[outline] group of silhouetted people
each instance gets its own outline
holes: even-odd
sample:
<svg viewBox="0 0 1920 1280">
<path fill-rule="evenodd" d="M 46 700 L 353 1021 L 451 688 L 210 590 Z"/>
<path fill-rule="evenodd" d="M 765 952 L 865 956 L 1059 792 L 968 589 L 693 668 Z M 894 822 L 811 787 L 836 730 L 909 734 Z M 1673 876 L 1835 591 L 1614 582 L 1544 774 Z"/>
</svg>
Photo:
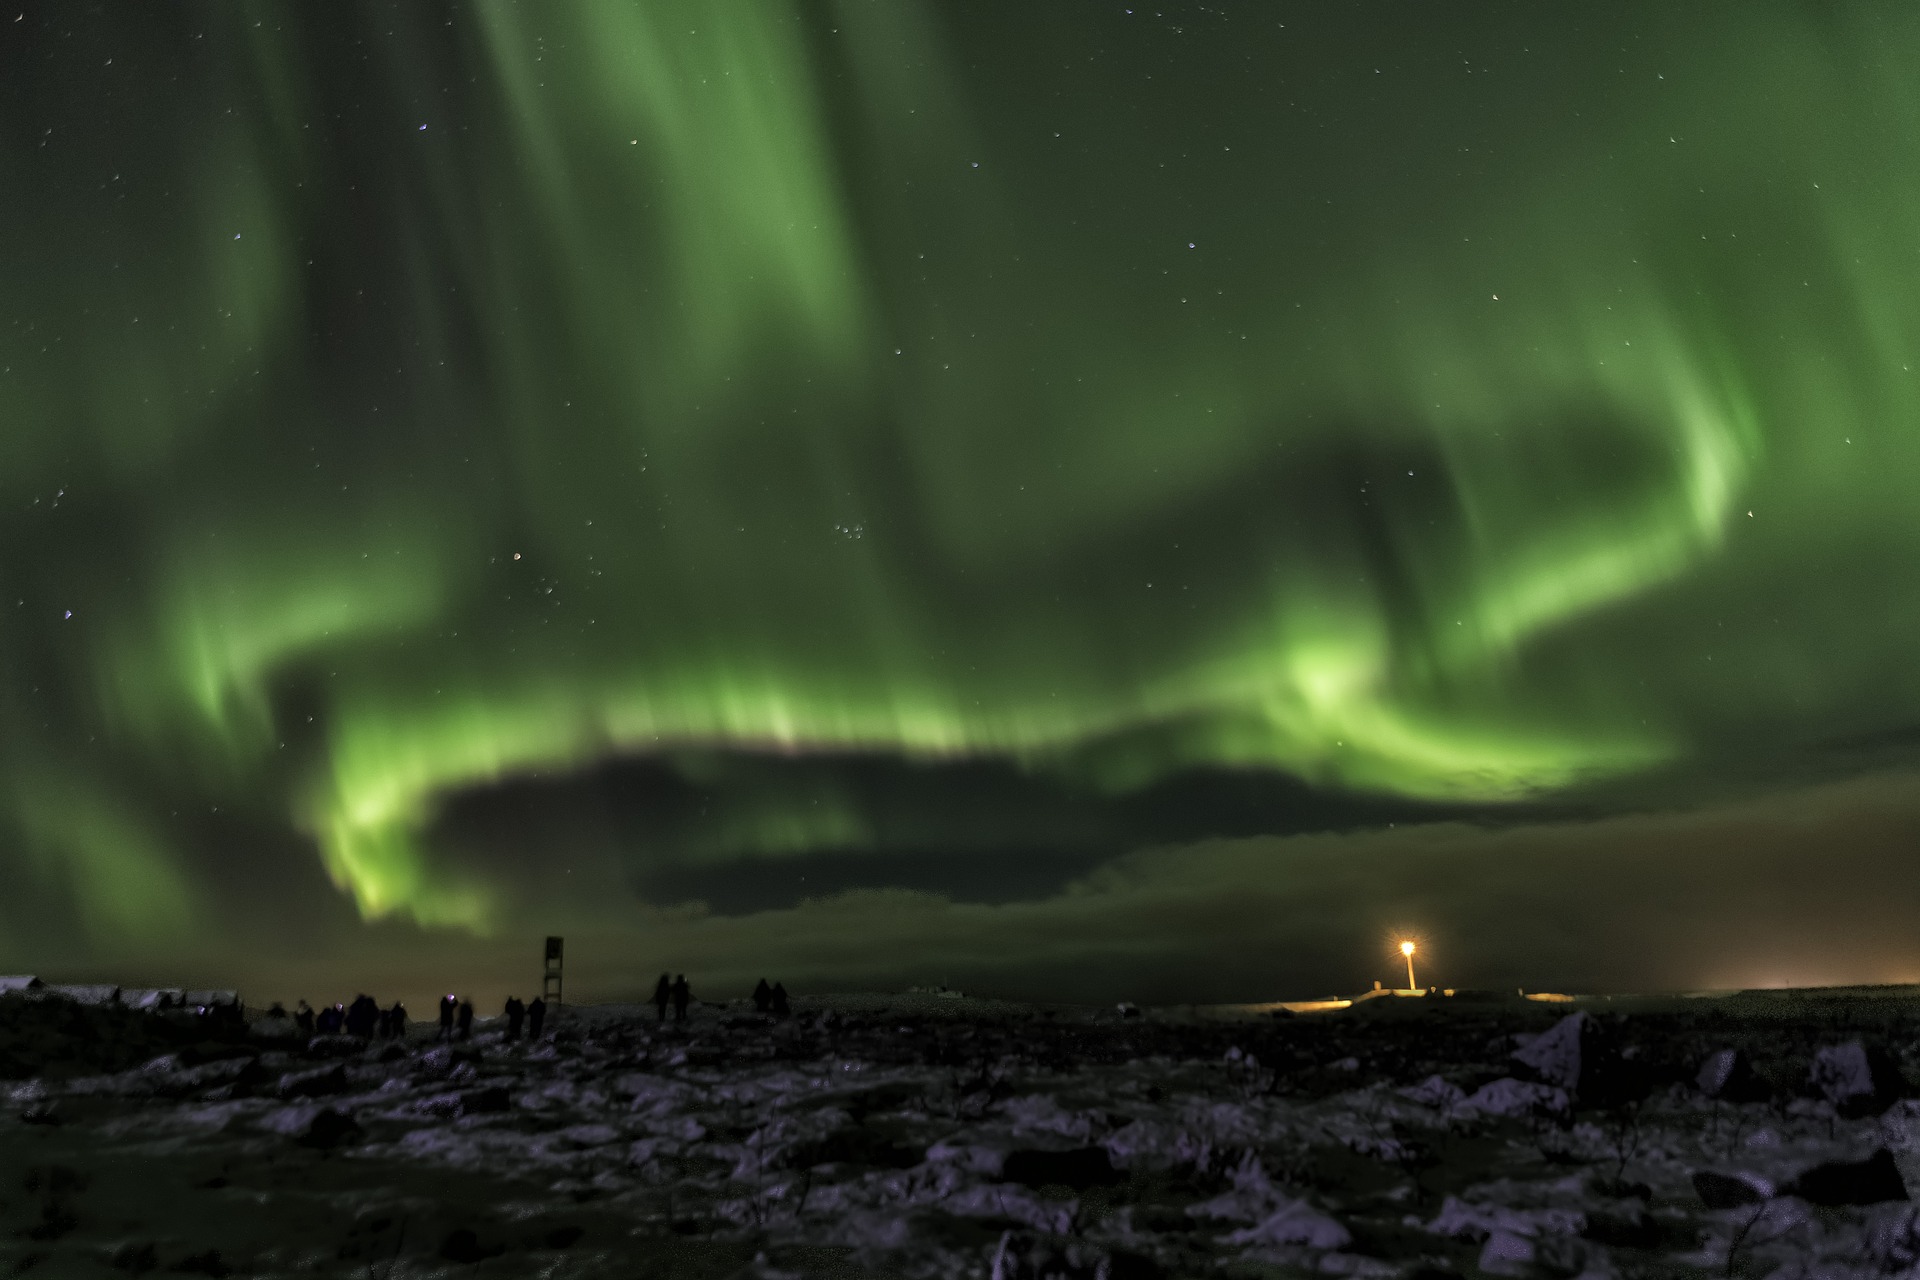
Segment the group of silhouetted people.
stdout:
<svg viewBox="0 0 1920 1280">
<path fill-rule="evenodd" d="M 390 1008 L 382 1009 L 372 997 L 362 993 L 350 1005 L 334 1004 L 316 1012 L 303 998 L 290 1018 L 302 1036 L 345 1034 L 363 1039 L 396 1039 L 405 1037 L 408 1019 L 404 1004 L 397 1002 Z M 276 1004 L 271 1012 L 285 1016 L 284 1008 Z"/>
<path fill-rule="evenodd" d="M 334 1004 L 316 1011 L 304 1000 L 299 1001 L 296 1011 L 290 1016 L 301 1036 L 345 1035 L 367 1040 L 405 1039 L 409 1018 L 401 1002 L 383 1010 L 372 997 L 362 993 L 349 1005 Z M 509 996 L 502 1011 L 506 1020 L 505 1039 L 510 1040 L 540 1039 L 549 1008 L 544 998 L 537 997 L 528 1003 Z M 659 1022 L 665 1022 L 670 1006 L 676 1023 L 685 1022 L 692 999 L 690 985 L 685 975 L 660 974 L 652 998 Z M 472 1002 L 449 992 L 439 1002 L 439 1041 L 471 1040 L 474 1017 Z M 757 1012 L 783 1018 L 791 1014 L 789 996 L 782 982 L 769 983 L 762 977 L 752 991 L 752 1001 Z M 271 1012 L 286 1017 L 284 1008 L 276 1004 Z"/>
<path fill-rule="evenodd" d="M 528 1039 L 538 1039 L 541 1035 L 548 1007 L 543 997 L 536 997 L 530 1004 L 522 1002 L 516 997 L 509 997 L 504 1006 L 504 1014 L 508 1023 L 506 1037 L 509 1041 L 516 1041 L 521 1038 L 523 1023 L 526 1027 Z"/>
<path fill-rule="evenodd" d="M 788 995 L 783 983 L 777 981 L 770 987 L 763 977 L 758 982 L 752 994 L 753 1003 L 757 1012 L 782 1017 L 789 1016 L 791 1012 Z"/>
<path fill-rule="evenodd" d="M 367 1040 L 405 1039 L 409 1020 L 404 1004 L 398 1002 L 383 1010 L 373 998 L 361 993 L 350 1005 L 335 1004 L 316 1011 L 303 998 L 291 1015 L 277 1002 L 269 1011 L 269 1016 L 289 1018 L 303 1037 L 345 1035 Z M 549 1008 L 544 999 L 537 997 L 529 1004 L 510 996 L 503 1011 L 507 1022 L 506 1039 L 517 1042 L 525 1029 L 528 1039 L 540 1038 Z M 471 1002 L 448 993 L 439 1003 L 439 1040 L 471 1039 L 474 1014 Z"/>
<path fill-rule="evenodd" d="M 669 1005 L 673 1010 L 675 1022 L 685 1022 L 691 998 L 690 985 L 684 974 L 670 976 L 663 972 L 657 981 L 651 1000 L 660 1022 L 665 1022 Z M 776 982 L 770 986 L 763 977 L 753 990 L 752 998 L 756 1012 L 782 1017 L 790 1016 L 791 1012 L 788 993 L 782 983 Z"/>
</svg>

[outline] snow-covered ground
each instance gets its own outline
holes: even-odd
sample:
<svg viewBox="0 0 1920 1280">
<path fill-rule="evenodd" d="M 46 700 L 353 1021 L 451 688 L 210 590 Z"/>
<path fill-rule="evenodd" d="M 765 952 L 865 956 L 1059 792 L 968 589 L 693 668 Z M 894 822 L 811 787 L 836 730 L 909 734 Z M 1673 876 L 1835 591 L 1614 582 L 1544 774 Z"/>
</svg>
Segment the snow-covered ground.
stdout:
<svg viewBox="0 0 1920 1280">
<path fill-rule="evenodd" d="M 469 1043 L 316 1041 L 310 1046 L 228 1035 L 106 1074 L 56 1072 L 0 1083 L 0 1273 L 68 1277 L 168 1274 L 356 1277 L 917 1276 L 1014 1278 L 1291 1275 L 1824 1276 L 1919 1274 L 1920 1230 L 1903 1179 L 1920 1173 L 1920 1103 L 1901 1101 L 1908 1004 L 1888 1001 L 1601 1012 L 1456 1002 L 1285 1019 L 1050 1010 L 916 997 L 799 1001 L 790 1020 L 707 1005 L 683 1028 L 630 1008 L 567 1009 L 539 1043 L 509 1043 L 487 1026 Z"/>
</svg>

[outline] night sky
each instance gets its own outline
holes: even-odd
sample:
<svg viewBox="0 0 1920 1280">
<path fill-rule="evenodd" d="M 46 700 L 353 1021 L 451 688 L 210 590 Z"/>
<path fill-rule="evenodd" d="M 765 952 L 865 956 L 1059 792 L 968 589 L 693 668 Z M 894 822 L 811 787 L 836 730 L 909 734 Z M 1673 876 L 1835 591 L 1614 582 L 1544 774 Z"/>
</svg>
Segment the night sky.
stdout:
<svg viewBox="0 0 1920 1280">
<path fill-rule="evenodd" d="M 565 933 L 581 998 L 633 995 L 669 966 L 718 996 L 775 975 L 799 991 L 937 982 L 1014 995 L 1163 1000 L 1308 996 L 1393 978 L 1397 929 L 1420 935 L 1434 982 L 1634 989 L 1920 978 L 1920 493 L 1920 9 L 1909 3 L 1060 3 L 411 3 L 33 5 L 0 16 L 0 970 L 239 987 L 258 998 L 527 989 L 543 933 Z"/>
</svg>

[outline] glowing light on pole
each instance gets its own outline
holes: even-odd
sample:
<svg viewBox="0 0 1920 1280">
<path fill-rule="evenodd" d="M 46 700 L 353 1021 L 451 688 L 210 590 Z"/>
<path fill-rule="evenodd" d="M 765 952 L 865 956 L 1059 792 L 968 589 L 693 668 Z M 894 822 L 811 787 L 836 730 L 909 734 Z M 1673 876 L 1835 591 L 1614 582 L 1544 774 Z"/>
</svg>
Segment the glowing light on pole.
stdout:
<svg viewBox="0 0 1920 1280">
<path fill-rule="evenodd" d="M 1399 945 L 1399 949 L 1406 961 L 1408 977 L 1408 990 L 1418 990 L 1415 978 L 1412 958 L 1416 949 L 1416 944 L 1410 940 L 1404 940 Z"/>
</svg>

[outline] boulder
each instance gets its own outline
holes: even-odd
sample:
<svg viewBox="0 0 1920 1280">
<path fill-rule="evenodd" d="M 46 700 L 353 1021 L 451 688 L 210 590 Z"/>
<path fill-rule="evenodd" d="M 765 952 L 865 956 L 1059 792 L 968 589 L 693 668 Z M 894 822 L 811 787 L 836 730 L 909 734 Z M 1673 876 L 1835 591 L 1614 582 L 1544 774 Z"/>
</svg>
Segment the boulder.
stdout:
<svg viewBox="0 0 1920 1280">
<path fill-rule="evenodd" d="M 797 1143 L 785 1153 L 783 1163 L 794 1168 L 811 1168 L 825 1164 L 841 1164 L 894 1169 L 913 1168 L 926 1159 L 936 1158 L 929 1150 L 915 1145 L 897 1143 L 878 1131 L 860 1125 L 844 1126 L 815 1139 Z M 1060 1177 L 1042 1181 L 1064 1182 Z M 1021 1153 L 1025 1154 L 1050 1155 L 1054 1153 Z"/>
<path fill-rule="evenodd" d="M 1474 1093 L 1452 1106 L 1450 1114 L 1459 1119 L 1492 1118 L 1521 1118 L 1538 1115 L 1562 1115 L 1569 1110 L 1571 1102 L 1568 1092 L 1558 1087 L 1506 1077 L 1488 1083 Z"/>
<path fill-rule="evenodd" d="M 283 1098 L 320 1097 L 344 1093 L 349 1085 L 343 1064 L 298 1072 L 287 1073 L 279 1078 L 275 1091 Z"/>
<path fill-rule="evenodd" d="M 1511 1059 L 1536 1081 L 1564 1090 L 1582 1104 L 1607 1106 L 1645 1095 L 1644 1072 L 1625 1058 L 1589 1014 L 1583 1011 L 1572 1014 L 1513 1052 Z"/>
<path fill-rule="evenodd" d="M 361 1129 L 351 1116 L 327 1107 L 320 1110 L 313 1116 L 306 1129 L 296 1140 L 299 1144 L 321 1150 L 330 1150 L 357 1138 Z"/>
<path fill-rule="evenodd" d="M 506 1245 L 497 1243 L 483 1245 L 474 1231 L 465 1227 L 449 1233 L 442 1242 L 439 1252 L 441 1258 L 460 1265 L 475 1265 L 504 1253 Z"/>
<path fill-rule="evenodd" d="M 1732 1102 L 1749 1102 L 1762 1100 L 1768 1092 L 1766 1086 L 1755 1074 L 1745 1053 L 1737 1049 L 1725 1048 L 1710 1054 L 1702 1063 L 1693 1080 L 1697 1089 L 1705 1097 Z"/>
<path fill-rule="evenodd" d="M 342 1035 L 316 1035 L 309 1039 L 305 1047 L 306 1056 L 316 1058 L 341 1058 L 357 1056 L 365 1050 L 367 1044 L 355 1036 Z"/>
<path fill-rule="evenodd" d="M 1774 1186 L 1764 1178 L 1744 1172 L 1730 1174 L 1701 1170 L 1694 1173 L 1691 1180 L 1696 1194 L 1708 1209 L 1721 1210 L 1764 1201 L 1776 1194 Z"/>
<path fill-rule="evenodd" d="M 1005 1180 L 1033 1187 L 1059 1185 L 1078 1190 L 1124 1182 L 1128 1175 L 1115 1169 L 1106 1148 L 1091 1146 L 1061 1151 L 1026 1149 L 1012 1151 L 1005 1159 L 1002 1175 Z"/>
<path fill-rule="evenodd" d="M 1353 1242 L 1350 1232 L 1336 1220 L 1303 1201 L 1292 1201 L 1283 1204 L 1253 1226 L 1229 1233 L 1223 1242 L 1236 1245 L 1257 1244 L 1296 1245 L 1319 1249 L 1342 1249 Z"/>
<path fill-rule="evenodd" d="M 1903 1178 L 1890 1151 L 1882 1146 L 1864 1160 L 1851 1162 L 1837 1161 L 1823 1162 L 1804 1171 L 1787 1186 L 1786 1191 L 1812 1204 L 1826 1206 L 1875 1204 L 1909 1199 Z"/>
<path fill-rule="evenodd" d="M 460 1095 L 459 1110 L 461 1115 L 490 1114 L 511 1110 L 512 1100 L 508 1089 L 502 1085 L 495 1085 L 465 1092 Z"/>
<path fill-rule="evenodd" d="M 1661 1237 L 1660 1227 L 1644 1207 L 1637 1205 L 1616 1206 L 1605 1212 L 1590 1214 L 1582 1238 L 1613 1248 L 1650 1249 L 1657 1247 Z"/>
<path fill-rule="evenodd" d="M 1906 1090 L 1896 1064 L 1883 1050 L 1855 1041 L 1824 1047 L 1817 1052 L 1809 1074 L 1808 1087 L 1832 1104 L 1841 1116 L 1851 1118 L 1880 1114 Z"/>
<path fill-rule="evenodd" d="M 1498 1276 L 1528 1276 L 1535 1270 L 1536 1246 L 1534 1240 L 1529 1237 L 1505 1231 L 1496 1231 L 1487 1236 L 1477 1262 L 1479 1270 L 1486 1274 Z"/>
<path fill-rule="evenodd" d="M 1511 1057 L 1540 1082 L 1577 1094 L 1584 1072 L 1590 1069 L 1595 1049 L 1592 1021 L 1585 1012 L 1578 1012 L 1564 1018 L 1548 1031 L 1536 1037 L 1512 1053 Z"/>
</svg>

